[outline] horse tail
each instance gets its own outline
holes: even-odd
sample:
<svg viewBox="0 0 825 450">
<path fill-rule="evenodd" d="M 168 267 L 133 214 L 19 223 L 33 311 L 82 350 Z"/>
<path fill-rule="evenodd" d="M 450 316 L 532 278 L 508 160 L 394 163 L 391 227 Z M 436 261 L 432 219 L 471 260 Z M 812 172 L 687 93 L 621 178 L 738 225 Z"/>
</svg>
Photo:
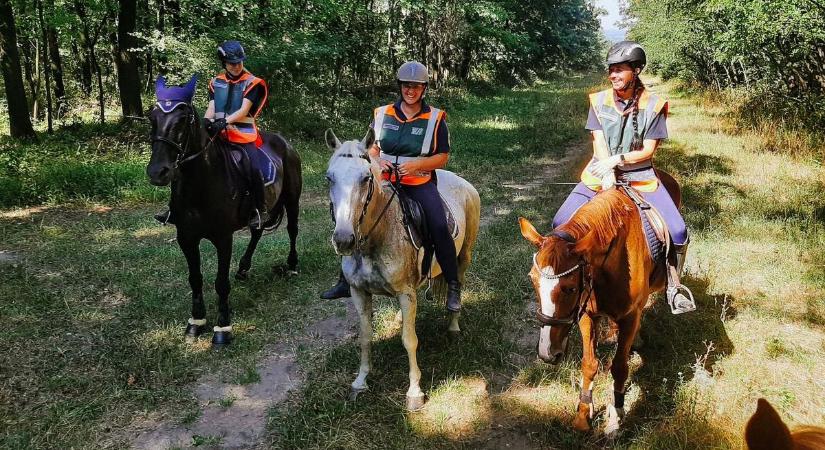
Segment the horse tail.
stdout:
<svg viewBox="0 0 825 450">
<path fill-rule="evenodd" d="M 273 231 L 277 229 L 281 224 L 285 213 L 285 202 L 283 194 L 279 198 L 270 214 L 272 218 L 272 224 L 265 229 L 268 231 Z"/>
</svg>

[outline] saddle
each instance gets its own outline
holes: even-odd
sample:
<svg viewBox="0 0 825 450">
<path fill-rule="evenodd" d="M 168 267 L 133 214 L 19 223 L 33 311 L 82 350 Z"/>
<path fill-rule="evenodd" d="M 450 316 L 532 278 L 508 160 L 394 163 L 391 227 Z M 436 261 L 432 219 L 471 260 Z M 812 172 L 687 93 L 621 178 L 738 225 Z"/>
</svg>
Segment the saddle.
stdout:
<svg viewBox="0 0 825 450">
<path fill-rule="evenodd" d="M 261 147 L 249 157 L 244 150 L 229 143 L 224 152 L 227 161 L 226 165 L 233 195 L 237 195 L 238 192 L 247 192 L 250 188 L 249 184 L 252 176 L 259 171 L 263 179 L 265 199 L 268 207 L 273 207 L 278 194 L 279 176 L 283 171 L 283 161 L 274 152 L 268 151 L 265 147 Z"/>
<path fill-rule="evenodd" d="M 661 214 L 654 206 L 647 202 L 637 190 L 627 185 L 622 185 L 621 188 L 635 204 L 640 215 L 649 253 L 653 261 L 658 264 L 665 262 L 668 256 L 670 245 L 670 235 L 665 220 Z"/>
<path fill-rule="evenodd" d="M 427 226 L 425 214 L 420 204 L 411 198 L 403 194 L 403 191 L 393 186 L 398 197 L 402 212 L 403 225 L 412 244 L 417 251 L 424 249 L 424 253 L 421 270 L 422 275 L 429 273 L 434 253 L 434 245 Z M 449 204 L 445 200 L 439 193 L 439 196 L 446 215 L 448 229 L 453 240 L 456 239 L 459 233 L 459 228 Z"/>
</svg>

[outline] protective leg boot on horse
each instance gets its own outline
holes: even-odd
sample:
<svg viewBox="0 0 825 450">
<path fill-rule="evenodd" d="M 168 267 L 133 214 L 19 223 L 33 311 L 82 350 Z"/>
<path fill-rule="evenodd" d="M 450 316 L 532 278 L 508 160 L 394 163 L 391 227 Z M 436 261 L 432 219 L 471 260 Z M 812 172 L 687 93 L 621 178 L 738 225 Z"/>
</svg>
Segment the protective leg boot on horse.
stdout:
<svg viewBox="0 0 825 450">
<path fill-rule="evenodd" d="M 666 291 L 667 299 L 673 314 L 680 314 L 693 311 L 697 308 L 695 302 L 692 292 L 685 286 L 680 283 L 680 277 L 683 272 L 689 241 L 682 245 L 673 244 L 674 254 L 668 258 L 668 285 Z"/>
<path fill-rule="evenodd" d="M 344 276 L 342 270 L 339 274 L 339 279 L 336 285 L 320 294 L 320 298 L 325 299 L 336 299 L 348 297 L 351 297 L 350 286 Z"/>
</svg>

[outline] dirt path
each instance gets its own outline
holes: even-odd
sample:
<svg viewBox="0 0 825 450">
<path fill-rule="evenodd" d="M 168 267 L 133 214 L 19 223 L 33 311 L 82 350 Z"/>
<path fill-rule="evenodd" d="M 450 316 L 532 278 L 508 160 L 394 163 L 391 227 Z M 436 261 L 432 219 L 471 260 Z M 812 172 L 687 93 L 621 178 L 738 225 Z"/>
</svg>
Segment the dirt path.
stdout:
<svg viewBox="0 0 825 450">
<path fill-rule="evenodd" d="M 301 386 L 303 380 L 295 350 L 299 345 L 316 349 L 335 344 L 355 334 L 356 314 L 353 306 L 348 301 L 346 317 L 333 316 L 310 325 L 300 332 L 298 337 L 289 344 L 276 344 L 256 368 L 260 381 L 244 385 L 221 382 L 216 375 L 211 374 L 198 381 L 194 388 L 197 401 L 201 408 L 201 414 L 194 423 L 187 425 L 148 421 L 135 425 L 129 434 L 135 437 L 130 441 L 134 449 L 201 448 L 243 449 L 258 447 L 266 426 L 269 408 L 287 398 L 290 392 Z"/>
</svg>

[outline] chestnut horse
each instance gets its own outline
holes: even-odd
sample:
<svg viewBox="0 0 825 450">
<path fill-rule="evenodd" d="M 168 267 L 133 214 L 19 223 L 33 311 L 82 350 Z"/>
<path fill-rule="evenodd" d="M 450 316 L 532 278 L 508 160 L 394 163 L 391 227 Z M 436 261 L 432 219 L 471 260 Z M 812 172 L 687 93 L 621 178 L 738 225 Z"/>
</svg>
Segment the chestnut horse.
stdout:
<svg viewBox="0 0 825 450">
<path fill-rule="evenodd" d="M 538 348 L 540 357 L 548 363 L 558 364 L 566 351 L 569 333 L 574 323 L 578 322 L 582 338 L 583 351 L 581 393 L 573 428 L 584 431 L 590 429 L 589 419 L 593 416 L 592 390 L 599 363 L 596 354 L 600 318 L 607 317 L 618 326 L 618 347 L 610 369 L 614 382 L 614 404 L 609 406 L 605 433 L 611 436 L 617 432 L 624 414 L 625 383 L 628 377 L 628 359 L 631 346 L 639 329 L 643 311 L 650 294 L 660 291 L 666 286 L 666 273 L 663 265 L 657 265 L 650 256 L 638 210 L 632 200 L 619 188 L 601 192 L 576 212 L 567 223 L 559 227 L 547 236 L 542 236 L 526 218 L 519 218 L 522 235 L 537 247 L 529 274 L 537 294 L 537 314 L 542 326 Z M 680 202 L 679 186 L 667 173 L 659 172 L 660 178 L 678 206 Z"/>
</svg>

